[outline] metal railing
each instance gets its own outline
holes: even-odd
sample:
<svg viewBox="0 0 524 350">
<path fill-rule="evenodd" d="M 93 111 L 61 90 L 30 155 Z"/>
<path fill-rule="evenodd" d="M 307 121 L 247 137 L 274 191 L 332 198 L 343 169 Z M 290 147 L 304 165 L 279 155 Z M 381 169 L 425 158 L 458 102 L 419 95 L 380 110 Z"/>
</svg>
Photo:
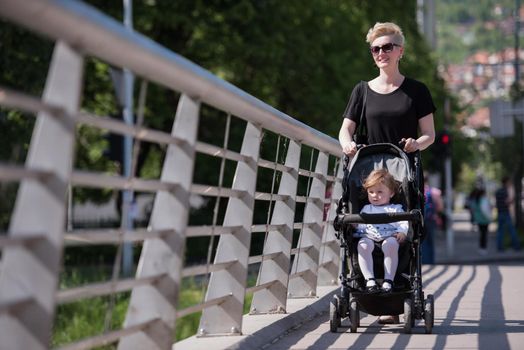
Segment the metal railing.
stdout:
<svg viewBox="0 0 524 350">
<path fill-rule="evenodd" d="M 338 142 L 279 111 L 194 64 L 79 1 L 66 0 L 0 0 L 0 16 L 56 41 L 43 96 L 38 97 L 0 87 L 0 105 L 5 109 L 22 111 L 37 118 L 25 165 L 0 164 L 0 181 L 20 183 L 7 234 L 0 236 L 0 347 L 8 349 L 45 349 L 51 346 L 50 337 L 58 305 L 95 297 L 131 292 L 129 306 L 121 328 L 62 345 L 63 349 L 85 349 L 116 342 L 121 349 L 170 349 L 177 319 L 196 312 L 202 311 L 198 335 L 206 336 L 241 333 L 244 296 L 252 292 L 251 314 L 285 312 L 287 298 L 315 296 L 317 285 L 336 283 L 338 272 L 338 247 L 330 220 L 334 216 L 335 200 L 341 195 L 339 158 L 342 154 Z M 137 124 L 128 125 L 121 121 L 83 111 L 80 105 L 85 62 L 88 55 L 113 66 L 129 69 L 143 80 L 180 94 L 171 133 Z M 75 169 L 75 152 L 78 128 L 83 125 L 105 132 L 131 136 L 135 143 L 146 142 L 161 145 L 166 150 L 159 179 L 120 176 L 89 169 Z M 76 188 L 91 188 L 148 192 L 155 196 L 148 227 L 133 229 L 89 229 L 68 231 L 66 227 L 68 194 Z M 141 245 L 140 261 L 134 278 L 123 278 L 113 273 L 112 279 L 68 288 L 58 288 L 62 266 L 61 258 L 65 247 L 81 245 L 121 245 L 127 242 Z M 225 132 L 223 146 L 218 146 L 197 139 L 203 104 L 222 113 Z M 203 276 L 209 281 L 203 303 L 182 309 L 177 307 L 184 277 Z M 200 154 L 221 160 L 218 184 L 194 184 L 195 160 Z M 200 196 L 216 200 L 212 225 L 190 225 L 190 196 Z M 194 237 L 210 237 L 207 263 L 195 266 L 185 266 L 184 259 L 187 240 Z M 227 143 L 232 120 L 244 120 L 245 128 L 240 151 L 231 150 Z M 277 136 L 274 161 L 262 158 L 260 149 L 266 132 Z M 260 168 L 271 172 L 271 191 L 258 190 Z M 259 224 L 253 221 L 255 206 L 258 202 L 266 203 L 267 221 Z M 250 254 L 251 241 L 256 234 L 264 234 L 263 252 L 257 255 Z M 249 266 L 258 266 L 258 281 L 250 288 L 247 283 Z M 231 186 L 225 186 L 224 172 L 232 163 L 235 170 Z M 223 218 L 219 219 L 220 199 L 226 200 Z M 301 166 L 302 158 L 309 158 L 307 167 Z"/>
</svg>

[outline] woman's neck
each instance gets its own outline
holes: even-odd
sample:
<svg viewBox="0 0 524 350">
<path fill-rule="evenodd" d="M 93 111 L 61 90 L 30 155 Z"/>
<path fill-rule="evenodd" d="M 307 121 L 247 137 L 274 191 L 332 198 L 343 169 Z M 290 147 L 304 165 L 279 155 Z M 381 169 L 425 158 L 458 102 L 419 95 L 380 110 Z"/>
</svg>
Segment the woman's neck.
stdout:
<svg viewBox="0 0 524 350">
<path fill-rule="evenodd" d="M 371 81 L 369 83 L 369 87 L 376 92 L 383 94 L 390 93 L 394 91 L 400 87 L 405 77 L 397 70 L 390 72 L 385 71 L 381 69 L 380 71 L 380 75 Z"/>
<path fill-rule="evenodd" d="M 376 79 L 378 83 L 384 86 L 394 86 L 399 87 L 402 82 L 404 78 L 404 76 L 400 73 L 398 69 L 397 69 L 390 71 L 386 71 L 381 69 L 379 75 Z"/>
</svg>

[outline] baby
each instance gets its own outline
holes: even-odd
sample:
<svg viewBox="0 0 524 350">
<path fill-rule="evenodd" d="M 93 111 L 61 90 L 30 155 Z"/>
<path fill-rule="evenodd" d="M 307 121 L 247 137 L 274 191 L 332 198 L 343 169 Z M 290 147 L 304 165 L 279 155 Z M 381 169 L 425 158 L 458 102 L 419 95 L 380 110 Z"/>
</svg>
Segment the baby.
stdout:
<svg viewBox="0 0 524 350">
<path fill-rule="evenodd" d="M 384 279 L 382 285 L 382 292 L 391 292 L 393 288 L 393 282 L 398 264 L 398 253 L 399 245 L 406 239 L 408 230 L 408 221 L 400 221 L 386 224 L 358 224 L 356 233 L 363 237 L 358 241 L 358 259 L 361 271 L 366 281 L 366 288 L 368 292 L 375 293 L 381 291 L 374 278 L 372 253 L 375 246 L 374 242 L 381 242 L 381 246 L 384 256 Z M 364 182 L 363 186 L 367 193 L 370 204 L 364 206 L 360 213 L 368 213 L 372 214 L 402 212 L 404 211 L 400 204 L 390 204 L 390 200 L 395 194 L 398 189 L 398 184 L 390 173 L 385 169 L 376 169 L 371 172 Z"/>
</svg>

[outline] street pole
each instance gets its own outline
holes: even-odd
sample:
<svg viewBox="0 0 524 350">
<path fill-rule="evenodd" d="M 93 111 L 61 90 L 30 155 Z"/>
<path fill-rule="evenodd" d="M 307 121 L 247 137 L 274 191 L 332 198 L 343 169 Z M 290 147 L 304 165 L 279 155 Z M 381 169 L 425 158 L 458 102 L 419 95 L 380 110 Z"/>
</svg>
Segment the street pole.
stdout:
<svg viewBox="0 0 524 350">
<path fill-rule="evenodd" d="M 123 117 L 126 124 L 131 126 L 134 124 L 133 105 L 134 75 L 129 69 L 123 68 L 124 90 L 124 96 Z M 123 190 L 122 207 L 122 225 L 125 230 L 132 230 L 134 226 L 134 210 L 133 206 L 134 200 L 134 194 L 132 190 Z M 132 137 L 128 135 L 124 135 L 123 142 L 123 174 L 125 178 L 131 178 L 135 174 L 131 174 L 133 141 Z M 132 243 L 124 241 L 122 255 L 122 271 L 125 276 L 131 275 L 133 270 L 133 248 Z M 127 29 L 133 31 L 132 20 L 132 0 L 124 0 L 124 24 Z"/>
<path fill-rule="evenodd" d="M 448 148 L 448 151 L 445 157 L 444 165 L 445 183 L 445 203 L 446 226 L 445 228 L 446 232 L 446 244 L 448 258 L 454 255 L 454 243 L 453 220 L 452 210 L 453 206 L 453 199 L 452 176 L 452 163 L 451 154 L 452 150 Z M 448 129 L 450 118 L 450 101 L 446 98 L 444 106 L 445 127 L 447 131 Z"/>
<path fill-rule="evenodd" d="M 514 32 L 515 46 L 514 48 L 515 52 L 515 59 L 514 63 L 515 73 L 515 83 L 518 87 L 519 81 L 520 72 L 519 61 L 519 43 L 520 21 L 520 0 L 515 0 L 515 18 L 514 16 L 515 24 L 515 34 Z"/>
<path fill-rule="evenodd" d="M 452 177 L 452 161 L 449 155 L 445 159 L 445 200 L 446 222 L 446 240 L 447 256 L 449 257 L 453 256 L 454 252 L 454 243 L 453 220 L 452 210 L 453 202 Z"/>
<path fill-rule="evenodd" d="M 514 89 L 512 98 L 513 108 L 515 108 L 521 98 L 520 87 L 520 59 L 519 55 L 520 47 L 520 0 L 515 0 L 515 9 L 514 20 L 515 24 L 514 39 L 514 57 L 515 55 L 514 64 Z M 515 197 L 514 210 L 515 208 L 515 218 L 517 227 L 522 227 L 523 225 L 521 206 L 522 181 L 522 177 L 524 170 L 524 118 L 519 120 L 518 116 L 516 113 L 514 116 L 515 123 L 517 121 L 521 123 L 521 135 L 520 135 L 522 144 L 521 155 L 521 161 L 520 166 L 517 171 L 516 178 L 514 179 Z M 517 132 L 515 136 L 519 136 Z"/>
</svg>

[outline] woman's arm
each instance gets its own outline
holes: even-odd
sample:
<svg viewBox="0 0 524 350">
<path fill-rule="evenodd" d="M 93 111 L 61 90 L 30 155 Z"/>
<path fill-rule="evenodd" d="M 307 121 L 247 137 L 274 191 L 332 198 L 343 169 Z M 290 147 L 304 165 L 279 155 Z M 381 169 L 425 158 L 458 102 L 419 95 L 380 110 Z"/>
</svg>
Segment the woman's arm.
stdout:
<svg viewBox="0 0 524 350">
<path fill-rule="evenodd" d="M 420 137 L 416 140 L 419 146 L 418 150 L 423 150 L 430 146 L 430 145 L 434 143 L 435 139 L 435 132 L 433 115 L 432 113 L 420 119 L 419 120 Z"/>
<path fill-rule="evenodd" d="M 339 141 L 344 153 L 352 157 L 356 152 L 357 149 L 356 144 L 353 140 L 353 136 L 356 128 L 356 123 L 352 120 L 348 118 L 344 118 L 342 125 L 339 132 Z"/>
<path fill-rule="evenodd" d="M 418 150 L 422 151 L 428 147 L 434 142 L 435 138 L 435 131 L 434 127 L 433 114 L 431 113 L 419 119 L 418 124 L 420 132 L 420 136 L 416 140 L 411 138 L 405 139 L 406 143 L 404 149 L 404 151 L 409 153 Z"/>
</svg>

